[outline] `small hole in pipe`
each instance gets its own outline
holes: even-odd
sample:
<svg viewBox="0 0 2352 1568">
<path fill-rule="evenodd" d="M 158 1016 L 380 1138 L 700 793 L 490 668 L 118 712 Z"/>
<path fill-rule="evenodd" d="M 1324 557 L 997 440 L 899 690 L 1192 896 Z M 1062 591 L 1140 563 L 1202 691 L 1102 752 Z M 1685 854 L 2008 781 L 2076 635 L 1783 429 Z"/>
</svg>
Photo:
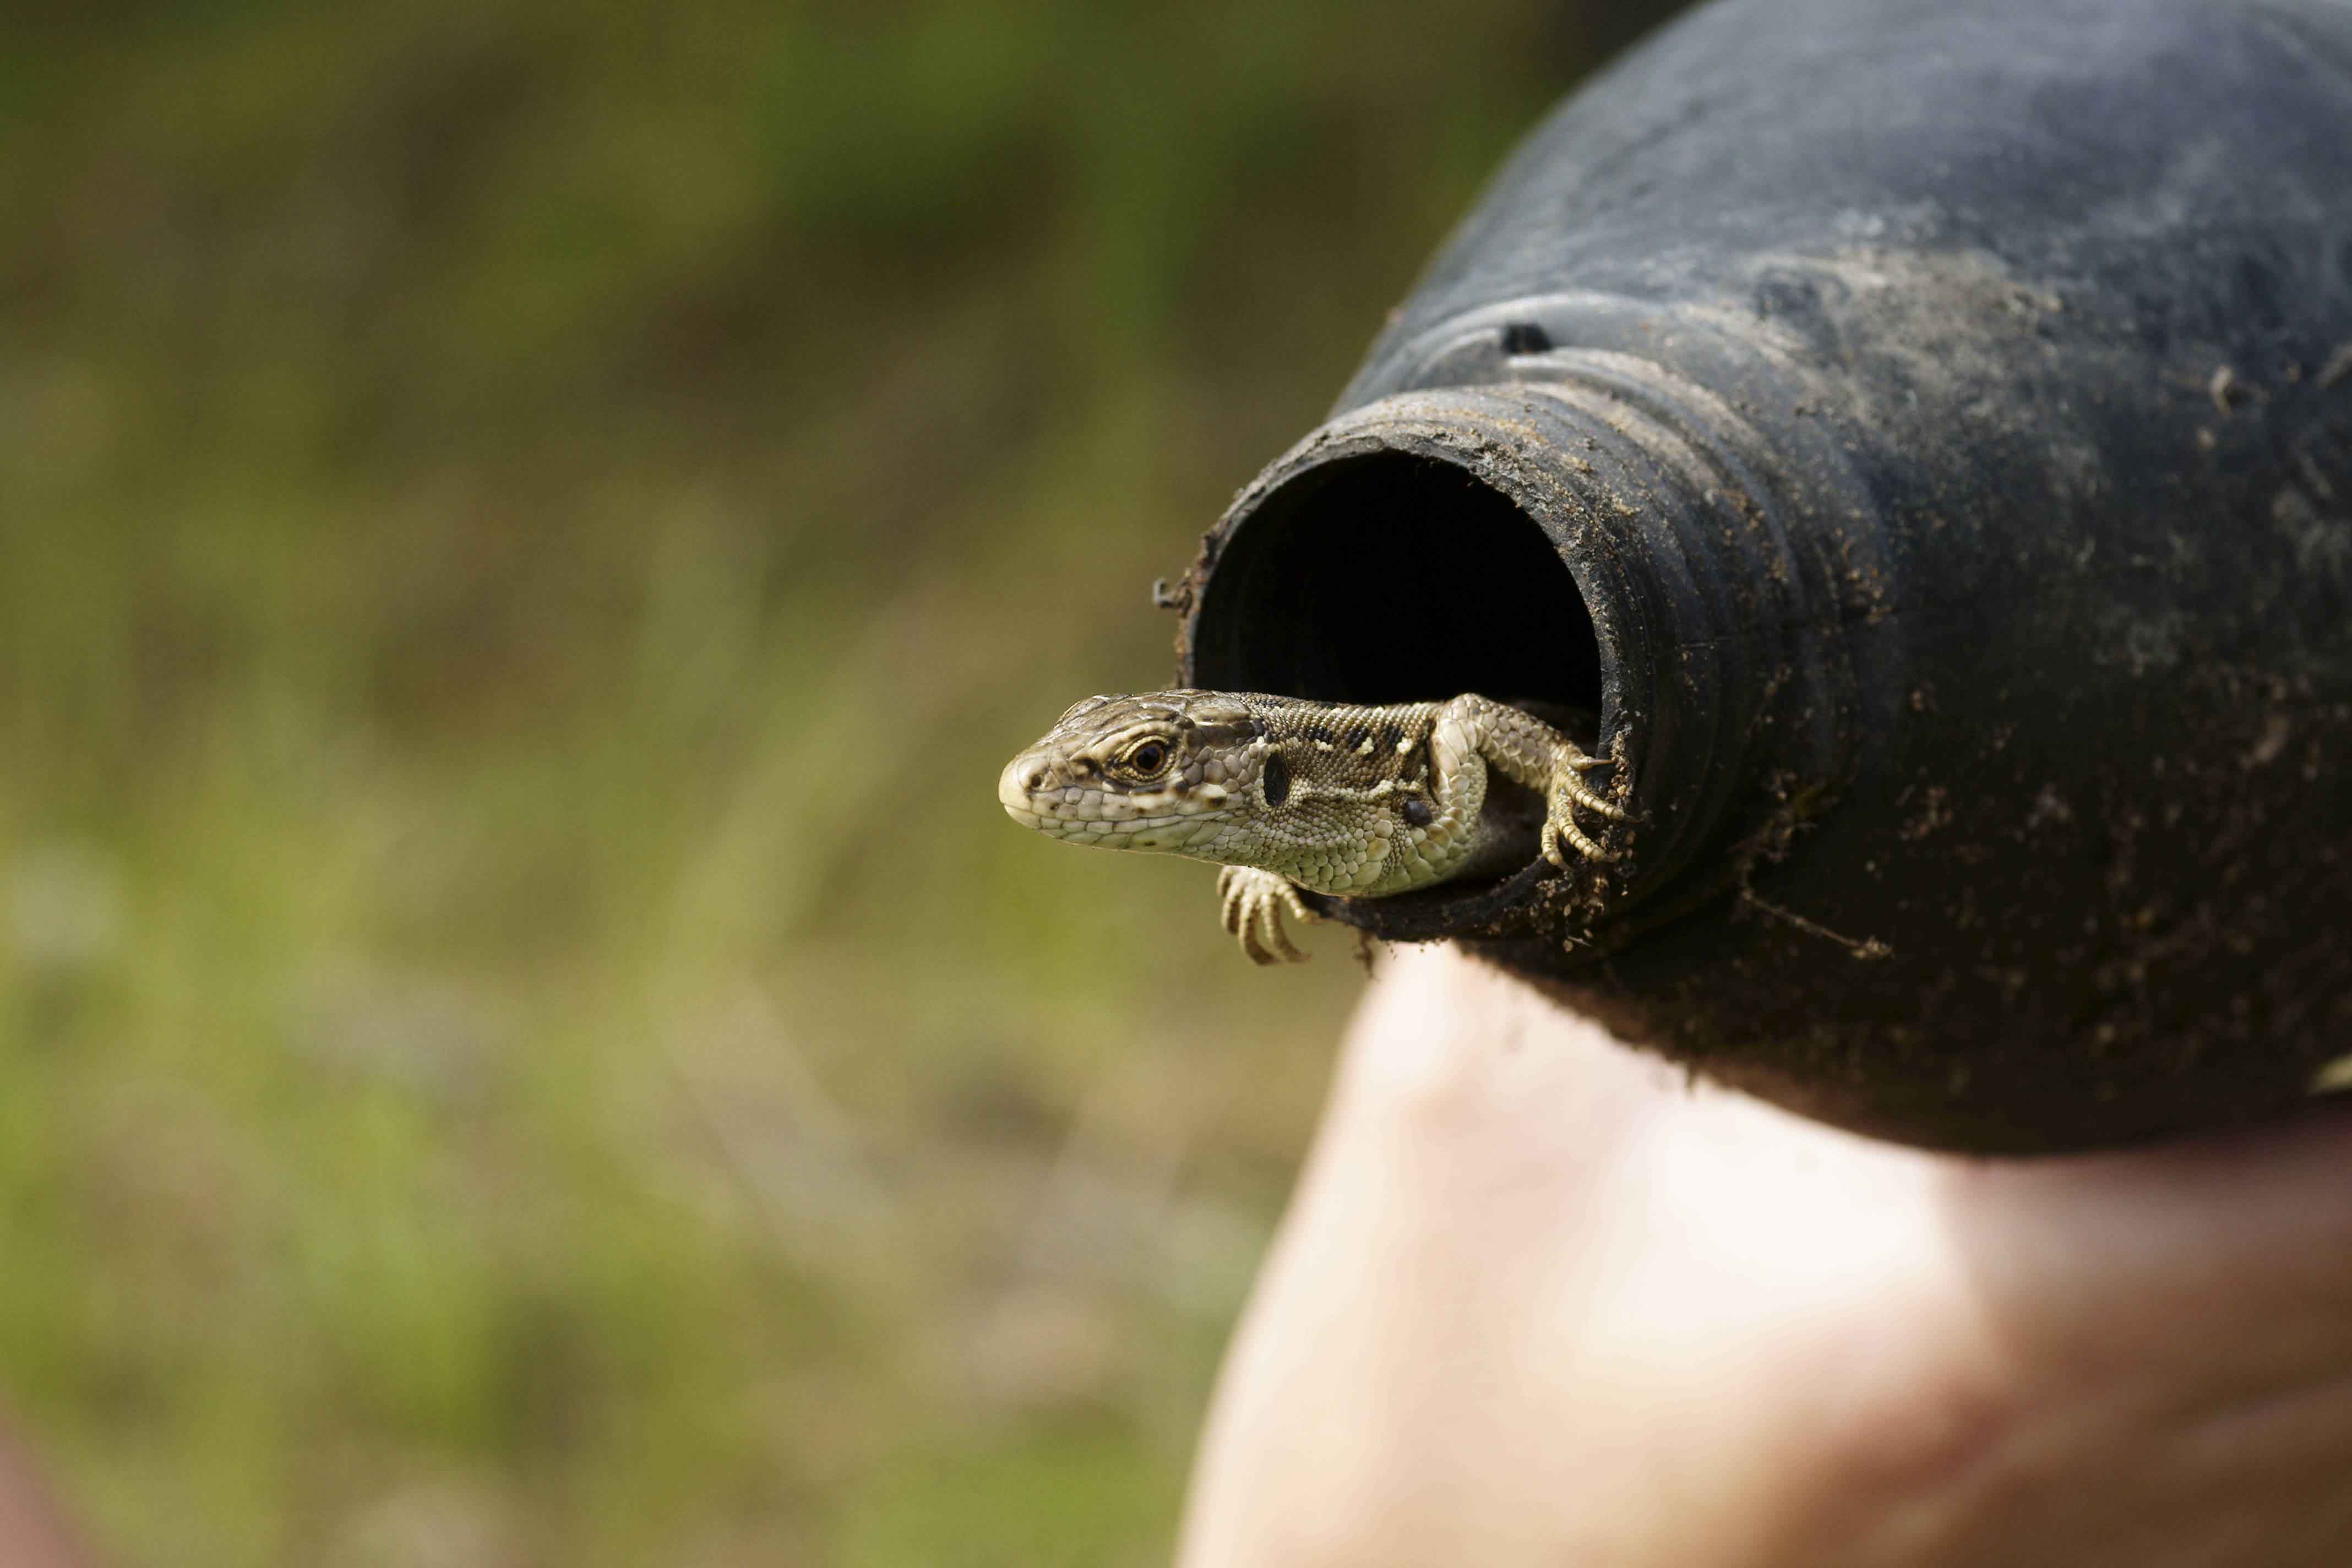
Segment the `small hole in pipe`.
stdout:
<svg viewBox="0 0 2352 1568">
<path fill-rule="evenodd" d="M 1548 353 L 1553 345 L 1548 334 L 1540 325 L 1531 322 L 1512 322 L 1505 325 L 1501 333 L 1501 347 L 1504 353 L 1510 356 L 1526 356 Z"/>
</svg>

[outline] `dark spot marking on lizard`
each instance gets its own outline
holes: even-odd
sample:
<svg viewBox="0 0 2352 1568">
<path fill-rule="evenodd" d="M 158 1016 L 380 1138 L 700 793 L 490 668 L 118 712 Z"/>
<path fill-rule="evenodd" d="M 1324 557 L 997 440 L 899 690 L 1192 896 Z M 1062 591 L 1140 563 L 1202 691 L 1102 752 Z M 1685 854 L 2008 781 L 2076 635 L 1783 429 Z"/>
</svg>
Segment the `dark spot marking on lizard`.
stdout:
<svg viewBox="0 0 2352 1568">
<path fill-rule="evenodd" d="M 1306 739 L 1312 742 L 1328 744 L 1332 742 L 1334 738 L 1333 733 L 1328 727 L 1320 724 L 1312 724 L 1306 727 L 1302 731 Z"/>
<path fill-rule="evenodd" d="M 1417 827 L 1426 826 L 1433 820 L 1434 813 L 1432 805 L 1424 798 L 1415 795 L 1405 799 L 1402 809 L 1404 819 L 1409 825 Z"/>
<path fill-rule="evenodd" d="M 1399 726 L 1391 722 L 1383 725 L 1381 731 L 1381 744 L 1383 750 L 1393 752 L 1397 750 L 1402 739 L 1402 732 Z"/>
<path fill-rule="evenodd" d="M 1262 785 L 1265 801 L 1269 807 L 1280 807 L 1287 798 L 1290 791 L 1290 773 L 1287 762 L 1277 752 L 1267 757 L 1262 775 Z"/>
</svg>

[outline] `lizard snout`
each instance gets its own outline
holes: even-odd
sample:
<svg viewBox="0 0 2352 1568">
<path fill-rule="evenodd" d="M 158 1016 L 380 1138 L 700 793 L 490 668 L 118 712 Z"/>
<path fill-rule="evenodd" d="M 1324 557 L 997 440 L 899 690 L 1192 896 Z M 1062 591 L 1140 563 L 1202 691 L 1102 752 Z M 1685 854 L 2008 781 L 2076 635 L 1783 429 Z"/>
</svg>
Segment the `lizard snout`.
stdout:
<svg viewBox="0 0 2352 1568">
<path fill-rule="evenodd" d="M 1072 787 L 1079 783 L 1068 760 L 1050 747 L 1035 747 L 1014 757 L 999 774 L 998 801 L 1015 822 L 1056 837 L 1067 837 L 1091 830 L 1097 834 L 1108 830 L 1108 823 L 1095 820 L 1103 816 L 1099 792 Z"/>
<path fill-rule="evenodd" d="M 1024 752 L 1012 760 L 1000 773 L 998 799 L 1008 813 L 1026 826 L 1035 826 L 1040 814 L 1034 803 L 1035 795 L 1048 788 L 1052 781 L 1052 770 L 1048 762 L 1035 752 Z"/>
</svg>

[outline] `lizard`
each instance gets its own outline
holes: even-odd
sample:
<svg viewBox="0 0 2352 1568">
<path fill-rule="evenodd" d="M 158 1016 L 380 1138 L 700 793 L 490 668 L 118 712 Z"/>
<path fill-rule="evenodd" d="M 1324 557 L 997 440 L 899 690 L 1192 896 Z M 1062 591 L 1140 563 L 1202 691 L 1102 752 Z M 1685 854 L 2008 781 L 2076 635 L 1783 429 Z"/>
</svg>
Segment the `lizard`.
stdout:
<svg viewBox="0 0 2352 1568">
<path fill-rule="evenodd" d="M 1525 847 L 1483 816 L 1490 766 L 1545 797 L 1541 854 L 1564 868 L 1571 853 L 1597 861 L 1616 858 L 1577 822 L 1579 809 L 1616 823 L 1633 815 L 1584 782 L 1587 771 L 1614 766 L 1614 758 L 1589 755 L 1560 731 L 1523 710 L 1472 693 L 1440 701 L 1360 707 L 1272 694 L 1181 689 L 1086 698 L 1066 710 L 1045 736 L 1013 758 L 1000 773 L 999 802 L 1015 821 L 1058 839 L 1114 848 L 1172 854 L 1219 863 L 1223 924 L 1257 964 L 1303 959 L 1282 925 L 1285 912 L 1305 924 L 1323 918 L 1304 902 L 1299 889 L 1352 897 L 1384 897 L 1507 866 Z"/>
</svg>

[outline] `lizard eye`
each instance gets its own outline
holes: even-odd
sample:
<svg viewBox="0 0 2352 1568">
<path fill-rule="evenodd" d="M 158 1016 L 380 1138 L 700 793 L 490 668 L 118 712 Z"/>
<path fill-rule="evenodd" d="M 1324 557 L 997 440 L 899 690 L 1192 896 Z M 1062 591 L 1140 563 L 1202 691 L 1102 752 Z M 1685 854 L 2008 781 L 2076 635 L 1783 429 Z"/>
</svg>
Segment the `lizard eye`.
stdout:
<svg viewBox="0 0 2352 1568">
<path fill-rule="evenodd" d="M 1133 748 L 1121 759 L 1124 765 L 1141 777 L 1150 778 L 1162 772 L 1168 762 L 1169 749 L 1161 741 L 1150 740 Z"/>
</svg>

